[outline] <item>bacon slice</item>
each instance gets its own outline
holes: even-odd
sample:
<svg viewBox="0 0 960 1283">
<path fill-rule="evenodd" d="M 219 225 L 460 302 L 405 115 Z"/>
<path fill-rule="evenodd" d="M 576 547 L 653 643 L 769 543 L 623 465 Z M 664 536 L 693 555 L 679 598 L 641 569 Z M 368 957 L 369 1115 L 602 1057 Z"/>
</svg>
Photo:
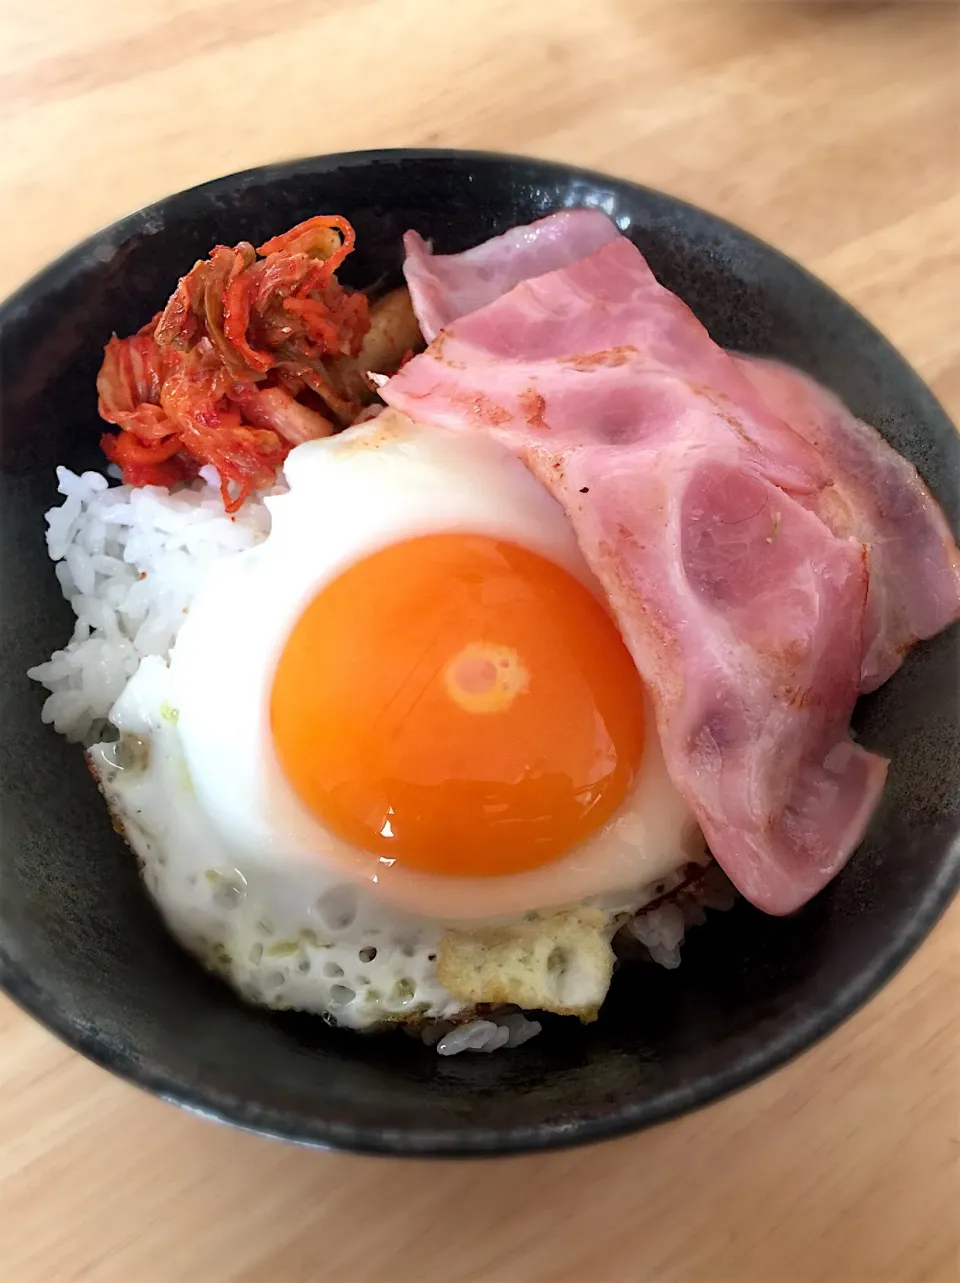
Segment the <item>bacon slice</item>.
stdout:
<svg viewBox="0 0 960 1283">
<path fill-rule="evenodd" d="M 860 689 L 866 693 L 878 688 L 899 668 L 906 653 L 919 640 L 934 636 L 960 616 L 960 555 L 943 513 L 913 466 L 874 429 L 856 418 L 834 395 L 803 374 L 776 362 L 741 356 L 736 361 L 770 407 L 817 450 L 833 483 L 818 497 L 817 512 L 837 535 L 854 537 L 868 546 L 870 572 Z"/>
<path fill-rule="evenodd" d="M 493 301 L 523 280 L 554 270 L 584 257 L 620 235 L 616 227 L 607 216 L 597 209 L 574 209 L 554 214 L 528 225 L 519 226 L 462 253 L 451 255 L 433 255 L 430 246 L 413 230 L 404 235 L 405 260 L 403 268 L 423 336 L 429 342 L 452 321 Z"/>
<path fill-rule="evenodd" d="M 696 814 L 715 857 L 747 899 L 770 913 L 788 913 L 803 904 L 840 869 L 860 839 L 882 789 L 887 763 L 849 740 L 849 720 L 859 689 L 867 574 L 865 547 L 830 530 L 815 510 L 828 479 L 819 452 L 774 413 L 735 360 L 716 346 L 688 308 L 658 284 L 635 246 L 618 236 L 587 257 L 530 280 L 452 324 L 380 390 L 387 403 L 420 420 L 457 430 L 487 431 L 511 447 L 565 507 L 586 557 L 601 583 L 653 700 L 669 774 Z"/>
<path fill-rule="evenodd" d="M 773 413 L 816 449 L 830 486 L 819 492 L 812 506 L 837 535 L 855 537 L 869 547 L 869 582 L 860 691 L 871 692 L 893 675 L 915 642 L 934 636 L 960 616 L 960 555 L 943 513 L 914 468 L 893 449 L 876 430 L 854 417 L 839 399 L 806 376 L 779 363 L 754 357 L 733 357 Z M 580 259 L 617 236 L 614 225 L 596 210 L 572 210 L 515 229 L 462 254 L 433 257 L 417 233 L 407 233 L 407 272 L 415 305 L 428 340 L 442 327 L 501 296 L 518 283 Z"/>
</svg>

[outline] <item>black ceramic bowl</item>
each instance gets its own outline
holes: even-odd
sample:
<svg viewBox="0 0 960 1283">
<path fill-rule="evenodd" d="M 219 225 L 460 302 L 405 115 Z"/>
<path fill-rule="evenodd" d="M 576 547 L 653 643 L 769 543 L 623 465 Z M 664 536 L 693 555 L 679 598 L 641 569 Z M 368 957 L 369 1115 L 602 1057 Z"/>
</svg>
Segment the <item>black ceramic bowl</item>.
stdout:
<svg viewBox="0 0 960 1283">
<path fill-rule="evenodd" d="M 919 467 L 956 526 L 960 491 L 960 440 L 939 405 L 895 351 L 839 298 L 779 253 L 702 211 L 626 182 L 533 160 L 456 152 L 381 152 L 319 158 L 230 176 L 164 200 L 92 237 L 25 286 L 3 309 L 0 325 L 2 372 L 2 651 L 2 862 L 0 866 L 0 981 L 9 995 L 73 1047 L 120 1075 L 170 1100 L 252 1129 L 302 1142 L 372 1152 L 445 1155 L 515 1152 L 593 1140 L 642 1127 L 709 1101 L 778 1066 L 837 1025 L 880 986 L 925 935 L 957 886 L 960 863 L 960 724 L 957 695 L 960 637 L 956 628 L 917 649 L 893 680 L 857 708 L 861 741 L 893 759 L 884 801 L 860 850 L 827 891 L 791 920 L 774 920 L 742 906 L 690 935 L 677 972 L 639 965 L 622 968 L 597 1026 L 549 1021 L 544 1035 L 512 1053 L 441 1058 L 400 1035 L 368 1038 L 334 1030 L 312 1017 L 271 1015 L 244 1005 L 173 945 L 138 882 L 134 858 L 112 829 L 79 752 L 39 722 L 43 694 L 23 674 L 69 635 L 71 619 L 45 554 L 43 512 L 55 499 L 54 465 L 99 466 L 95 377 L 106 338 L 139 327 L 166 298 L 181 273 L 216 242 L 259 241 L 319 211 L 342 211 L 356 226 L 358 247 L 346 275 L 356 285 L 399 276 L 402 232 L 414 226 L 444 250 L 456 250 L 563 206 L 600 205 L 642 249 L 661 280 L 689 303 L 721 344 L 790 361 L 826 383 Z"/>
</svg>

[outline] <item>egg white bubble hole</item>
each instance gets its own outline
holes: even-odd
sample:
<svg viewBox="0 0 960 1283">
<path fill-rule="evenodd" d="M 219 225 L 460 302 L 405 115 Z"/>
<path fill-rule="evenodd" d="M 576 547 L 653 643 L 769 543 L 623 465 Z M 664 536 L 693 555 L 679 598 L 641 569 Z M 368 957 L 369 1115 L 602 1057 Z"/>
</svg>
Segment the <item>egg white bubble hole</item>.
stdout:
<svg viewBox="0 0 960 1283">
<path fill-rule="evenodd" d="M 461 1023 L 473 1010 L 444 989 L 436 977 L 436 951 L 446 922 L 390 903 L 318 862 L 308 840 L 284 860 L 257 829 L 239 843 L 230 801 L 247 792 L 242 780 L 212 803 L 202 753 L 185 751 L 184 730 L 209 715 L 209 700 L 187 709 L 183 694 L 206 684 L 176 681 L 180 643 L 223 584 L 241 582 L 269 544 L 292 556 L 302 531 L 291 497 L 300 485 L 313 491 L 317 467 L 326 477 L 323 503 L 311 494 L 311 546 L 337 550 L 327 561 L 328 578 L 361 556 L 400 537 L 446 529 L 502 535 L 502 524 L 482 495 L 494 485 L 500 501 L 513 495 L 517 518 L 511 536 L 569 569 L 597 591 L 555 503 L 520 466 L 503 474 L 501 458 L 483 448 L 466 462 L 447 434 L 433 429 L 425 467 L 421 437 L 385 415 L 365 426 L 291 452 L 285 482 L 245 505 L 233 520 L 224 513 L 216 473 L 206 468 L 200 480 L 170 493 L 158 488 L 109 487 L 105 476 L 57 470 L 64 504 L 48 513 L 48 548 L 77 621 L 68 645 L 29 673 L 50 691 L 42 715 L 61 733 L 87 744 L 110 807 L 139 859 L 145 884 L 178 941 L 252 1003 L 314 1012 L 350 1029 L 369 1029 L 391 1022 L 424 1027 L 423 1037 L 443 1054 L 518 1045 L 540 1027 L 514 1012 Z M 642 887 L 607 887 L 601 896 L 584 895 L 585 876 L 573 901 L 603 902 L 612 912 L 628 913 L 676 883 L 680 855 L 696 857 L 697 835 L 687 827 L 681 845 Z M 675 905 L 663 904 L 634 921 L 634 934 L 654 959 L 669 967 L 680 959 Z M 449 450 L 479 489 L 466 496 L 448 485 Z M 290 619 L 316 585 L 316 577 L 289 593 L 285 608 Z M 346 539 L 343 534 L 366 501 L 376 518 Z M 237 728 L 226 726 L 214 741 L 237 744 Z M 522 894 L 507 913 L 531 907 Z M 697 915 L 685 907 L 681 929 Z"/>
</svg>

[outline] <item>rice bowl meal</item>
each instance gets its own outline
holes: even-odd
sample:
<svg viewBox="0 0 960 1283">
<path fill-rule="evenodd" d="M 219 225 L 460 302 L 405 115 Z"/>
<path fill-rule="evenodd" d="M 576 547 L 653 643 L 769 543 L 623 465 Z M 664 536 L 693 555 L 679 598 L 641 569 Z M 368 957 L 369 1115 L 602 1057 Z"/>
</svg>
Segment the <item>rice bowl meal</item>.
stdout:
<svg viewBox="0 0 960 1283">
<path fill-rule="evenodd" d="M 853 704 L 896 672 L 910 648 L 960 618 L 960 556 L 944 517 L 916 470 L 824 387 L 789 366 L 724 351 L 602 211 L 569 208 L 455 254 L 434 254 L 419 228 L 404 237 L 406 287 L 379 294 L 347 289 L 336 273 L 355 245 L 353 227 L 339 214 L 316 216 L 260 245 L 215 246 L 136 335 L 108 340 L 98 382 L 105 470 L 56 473 L 62 504 L 47 513 L 47 548 L 76 621 L 71 639 L 29 674 L 48 690 L 42 718 L 83 749 L 116 826 L 137 856 L 146 887 L 178 942 L 252 1004 L 313 1013 L 354 1032 L 402 1028 L 444 1054 L 515 1047 L 540 1032 L 540 1012 L 594 1021 L 621 958 L 678 967 L 685 933 L 741 896 L 765 914 L 790 915 L 824 888 L 854 854 L 881 797 L 888 763 L 850 736 Z"/>
</svg>

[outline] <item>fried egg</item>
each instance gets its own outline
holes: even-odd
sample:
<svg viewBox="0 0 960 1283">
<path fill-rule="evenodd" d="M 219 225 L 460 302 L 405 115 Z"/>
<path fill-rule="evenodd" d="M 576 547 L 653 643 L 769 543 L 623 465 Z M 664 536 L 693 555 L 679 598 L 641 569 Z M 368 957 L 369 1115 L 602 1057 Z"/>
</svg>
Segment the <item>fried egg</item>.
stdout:
<svg viewBox="0 0 960 1283">
<path fill-rule="evenodd" d="M 653 718 L 641 681 L 560 507 L 502 445 L 425 427 L 389 410 L 371 422 L 293 450 L 284 466 L 289 492 L 270 497 L 271 532 L 264 542 L 218 565 L 191 606 L 169 659 L 145 659 L 110 716 L 122 733 L 119 746 L 98 746 L 92 757 L 111 807 L 141 859 L 148 887 L 180 940 L 254 1002 L 316 1011 L 357 1029 L 395 1020 L 452 1019 L 478 1002 L 511 1000 L 502 973 L 542 954 L 544 969 L 557 953 L 537 941 L 580 940 L 585 922 L 606 947 L 618 921 L 681 880 L 681 868 L 706 857 L 694 818 L 667 776 Z M 600 1003 L 573 966 L 551 1009 L 590 1012 Z M 475 958 L 494 937 L 505 963 L 488 985 Z M 605 993 L 610 966 L 591 973 Z"/>
</svg>

